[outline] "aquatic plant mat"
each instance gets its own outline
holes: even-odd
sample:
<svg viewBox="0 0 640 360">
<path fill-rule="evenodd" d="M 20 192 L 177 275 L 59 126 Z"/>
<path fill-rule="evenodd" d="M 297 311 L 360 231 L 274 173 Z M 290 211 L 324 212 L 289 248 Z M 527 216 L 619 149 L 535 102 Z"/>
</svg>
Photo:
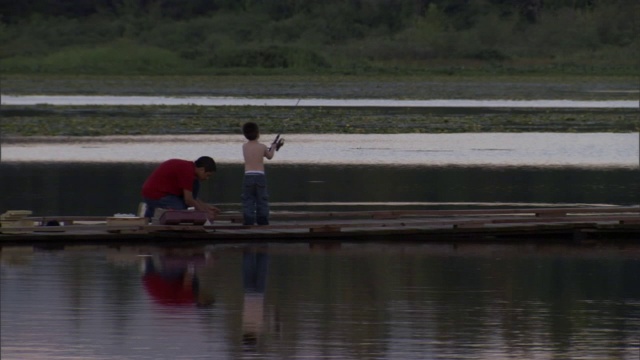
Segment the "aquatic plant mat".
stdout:
<svg viewBox="0 0 640 360">
<path fill-rule="evenodd" d="M 57 106 L 45 105 L 23 106 L 2 104 L 0 130 L 5 142 L 10 137 L 196 134 L 240 134 L 241 125 L 247 121 L 258 121 L 264 133 L 441 133 L 474 132 L 633 132 L 640 130 L 637 108 L 564 109 L 550 108 L 437 108 L 403 107 L 397 108 L 333 107 L 200 106 L 192 105 L 170 106 Z M 637 78 L 616 76 L 514 76 L 487 74 L 483 76 L 174 76 L 92 76 L 2 75 L 2 95 L 86 95 L 212 97 L 303 99 L 353 99 L 416 100 L 439 99 L 492 100 L 567 100 L 590 101 L 638 100 Z"/>
<path fill-rule="evenodd" d="M 190 134 L 239 134 L 243 123 L 247 121 L 257 121 L 263 133 L 343 133 L 347 134 L 436 133 L 488 132 L 634 132 L 640 129 L 637 109 L 559 109 L 495 108 L 426 108 L 412 107 L 396 108 L 310 107 L 202 106 L 22 106 L 3 105 L 0 128 L 6 142 L 12 137 L 58 136 L 155 135 Z"/>
</svg>

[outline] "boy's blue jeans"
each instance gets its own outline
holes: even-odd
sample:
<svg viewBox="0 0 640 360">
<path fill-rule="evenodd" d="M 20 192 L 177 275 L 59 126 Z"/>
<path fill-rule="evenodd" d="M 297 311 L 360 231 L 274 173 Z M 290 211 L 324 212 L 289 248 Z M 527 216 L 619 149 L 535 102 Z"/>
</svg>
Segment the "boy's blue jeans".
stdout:
<svg viewBox="0 0 640 360">
<path fill-rule="evenodd" d="M 269 209 L 267 187 L 266 177 L 265 174 L 251 173 L 244 176 L 242 197 L 244 225 L 253 225 L 257 223 L 259 225 L 269 225 Z"/>
</svg>

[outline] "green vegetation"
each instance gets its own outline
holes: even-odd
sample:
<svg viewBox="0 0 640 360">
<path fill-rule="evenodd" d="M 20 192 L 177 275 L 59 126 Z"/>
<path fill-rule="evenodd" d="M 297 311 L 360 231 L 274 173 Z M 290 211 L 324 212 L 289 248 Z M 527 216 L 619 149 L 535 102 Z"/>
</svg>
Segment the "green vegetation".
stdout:
<svg viewBox="0 0 640 360">
<path fill-rule="evenodd" d="M 15 95 L 87 95 L 148 96 L 227 96 L 261 98 L 385 99 L 476 99 L 485 100 L 494 99 L 533 100 L 540 99 L 571 100 L 638 100 L 638 78 L 630 77 L 591 75 L 539 75 L 535 76 L 517 75 L 484 76 L 410 75 L 253 75 L 228 75 L 218 76 L 212 75 L 156 76 L 148 75 L 126 76 L 29 74 L 25 75 L 5 75 L 1 77 L 3 93 Z"/>
<path fill-rule="evenodd" d="M 3 94 L 16 94 L 285 97 L 292 98 L 449 99 L 526 99 L 637 100 L 640 51 L 640 23 L 635 21 L 640 5 L 636 0 L 340 0 L 125 0 L 66 1 L 46 0 L 0 0 L 0 70 Z M 637 110 L 481 110 L 308 108 L 117 106 L 3 106 L 0 127 L 3 138 L 18 136 L 204 133 L 236 133 L 244 120 L 259 120 L 264 130 L 303 133 L 372 133 L 500 131 L 639 131 Z"/>
<path fill-rule="evenodd" d="M 610 132 L 631 132 L 640 130 L 640 120 L 635 109 L 555 109 L 373 108 L 185 106 L 25 106 L 3 105 L 0 130 L 5 142 L 14 137 L 69 136 L 195 134 L 215 134 L 238 133 L 242 122 L 249 120 L 258 121 L 265 132 L 310 133 L 376 133 L 519 132 L 534 131 L 579 132 L 599 131 Z M 430 77 L 428 81 L 416 76 L 381 76 L 371 77 L 347 76 L 109 76 L 11 75 L 3 77 L 3 90 L 10 94 L 76 95 L 225 96 L 287 98 L 439 99 L 506 99 L 638 100 L 637 84 L 631 79 L 591 76 L 563 77 L 562 81 L 546 78 L 525 79 L 515 76 L 486 79 L 471 77 L 458 77 L 454 80 L 443 77 Z"/>
<path fill-rule="evenodd" d="M 0 0 L 0 66 L 3 74 L 185 75 L 362 74 L 492 75 L 507 74 L 535 75 L 554 74 L 637 76 L 640 42 L 637 18 L 640 6 L 636 0 L 561 0 L 544 2 L 537 0 L 388 0 L 327 0 L 323 1 L 293 0 L 186 0 L 177 3 L 171 0 L 114 0 L 80 1 L 26 0 L 20 1 Z"/>
<path fill-rule="evenodd" d="M 383 133 L 445 133 L 468 132 L 525 132 L 529 131 L 546 132 L 631 132 L 640 130 L 636 109 L 570 110 L 484 109 L 378 108 L 332 108 L 248 107 L 160 106 L 100 106 L 96 107 L 74 106 L 4 106 L 2 123 L 0 128 L 6 139 L 18 136 L 93 136 L 116 135 L 239 134 L 243 122 L 251 120 L 258 121 L 264 133 Z"/>
</svg>

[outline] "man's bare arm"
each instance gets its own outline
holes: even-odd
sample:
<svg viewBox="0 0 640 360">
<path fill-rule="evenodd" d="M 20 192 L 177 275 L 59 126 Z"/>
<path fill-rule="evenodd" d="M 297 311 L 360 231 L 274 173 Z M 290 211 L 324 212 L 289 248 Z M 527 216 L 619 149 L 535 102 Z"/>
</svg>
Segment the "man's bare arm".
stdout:
<svg viewBox="0 0 640 360">
<path fill-rule="evenodd" d="M 183 189 L 183 194 L 185 202 L 188 207 L 194 207 L 196 210 L 208 212 L 209 213 L 209 217 L 213 219 L 216 215 L 220 213 L 219 209 L 213 206 L 207 204 L 199 200 L 193 198 L 193 192 L 188 190 Z"/>
</svg>

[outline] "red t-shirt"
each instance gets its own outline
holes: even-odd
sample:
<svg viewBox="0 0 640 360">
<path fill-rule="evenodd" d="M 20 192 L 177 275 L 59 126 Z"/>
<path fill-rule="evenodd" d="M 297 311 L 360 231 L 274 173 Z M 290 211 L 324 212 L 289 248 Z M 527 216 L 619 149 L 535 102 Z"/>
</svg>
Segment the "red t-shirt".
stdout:
<svg viewBox="0 0 640 360">
<path fill-rule="evenodd" d="M 180 159 L 172 159 L 164 162 L 158 166 L 146 180 L 142 188 L 142 196 L 147 199 L 156 200 L 168 195 L 174 195 L 181 196 L 184 190 L 193 191 L 193 183 L 196 178 L 194 162 Z"/>
</svg>

